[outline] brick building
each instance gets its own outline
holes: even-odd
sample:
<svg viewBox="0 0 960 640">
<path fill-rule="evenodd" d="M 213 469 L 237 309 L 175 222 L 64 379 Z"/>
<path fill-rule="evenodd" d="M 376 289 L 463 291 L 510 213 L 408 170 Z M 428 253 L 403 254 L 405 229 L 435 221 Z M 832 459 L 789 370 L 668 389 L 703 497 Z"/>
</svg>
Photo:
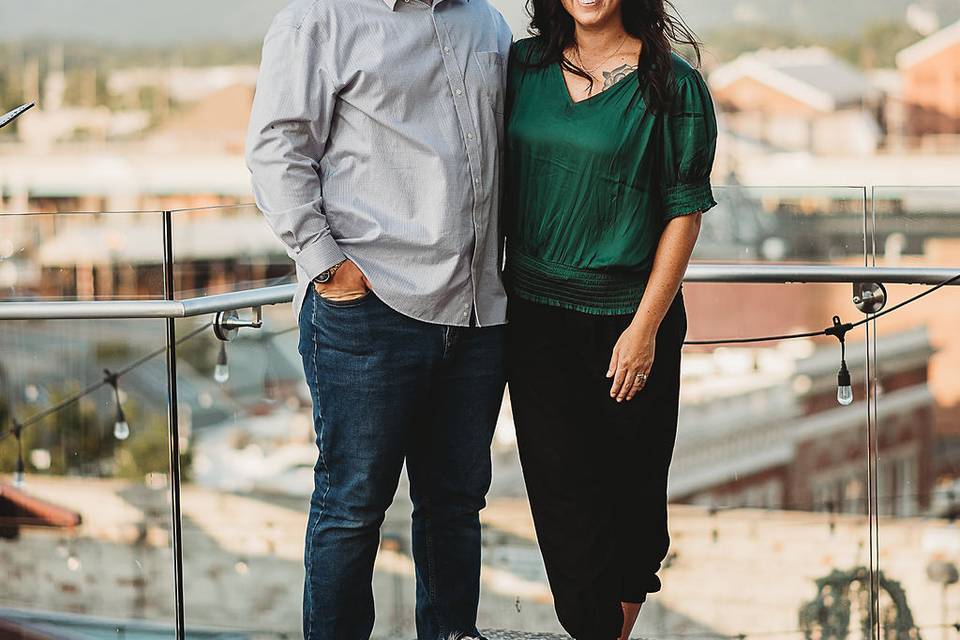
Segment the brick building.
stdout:
<svg viewBox="0 0 960 640">
<path fill-rule="evenodd" d="M 674 502 L 725 508 L 756 508 L 864 513 L 867 499 L 865 381 L 866 365 L 863 344 L 849 346 L 846 359 L 853 375 L 856 401 L 851 407 L 840 407 L 835 399 L 839 354 L 836 345 L 825 341 L 808 354 L 790 353 L 792 346 L 686 354 L 680 429 L 671 474 L 671 498 Z M 915 515 L 929 511 L 938 471 L 935 461 L 934 401 L 927 383 L 928 360 L 933 353 L 926 329 L 921 328 L 879 338 L 876 355 L 880 363 L 881 410 L 876 427 L 879 462 L 877 473 L 880 512 L 889 515 Z"/>
<path fill-rule="evenodd" d="M 907 131 L 909 135 L 921 137 L 938 134 L 960 134 L 960 21 L 899 52 L 897 59 L 897 64 L 903 76 L 903 99 L 907 109 Z"/>
<path fill-rule="evenodd" d="M 765 143 L 778 150 L 811 152 L 824 155 L 873 153 L 881 142 L 882 134 L 876 112 L 877 97 L 869 80 L 862 72 L 822 48 L 764 50 L 744 54 L 713 72 L 709 80 L 715 99 L 723 114 L 726 128 L 737 135 Z"/>
</svg>

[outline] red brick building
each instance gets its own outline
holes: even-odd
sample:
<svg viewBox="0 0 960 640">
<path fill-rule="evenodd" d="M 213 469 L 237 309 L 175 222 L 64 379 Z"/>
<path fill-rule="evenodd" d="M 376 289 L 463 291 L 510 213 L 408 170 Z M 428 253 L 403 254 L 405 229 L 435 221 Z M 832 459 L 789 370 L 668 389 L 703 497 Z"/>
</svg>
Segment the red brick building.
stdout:
<svg viewBox="0 0 960 640">
<path fill-rule="evenodd" d="M 903 96 L 907 111 L 907 131 L 909 135 L 924 136 L 935 134 L 960 134 L 960 21 L 901 51 L 898 55 L 897 62 L 903 77 Z"/>
</svg>

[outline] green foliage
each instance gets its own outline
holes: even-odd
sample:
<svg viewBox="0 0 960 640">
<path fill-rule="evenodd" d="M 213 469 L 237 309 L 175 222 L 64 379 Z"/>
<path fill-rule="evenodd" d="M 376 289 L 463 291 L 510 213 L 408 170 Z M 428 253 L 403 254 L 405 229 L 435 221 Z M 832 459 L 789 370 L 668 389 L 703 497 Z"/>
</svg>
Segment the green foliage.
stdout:
<svg viewBox="0 0 960 640">
<path fill-rule="evenodd" d="M 93 403 L 86 399 L 68 405 L 61 410 L 24 429 L 22 433 L 22 443 L 27 472 L 60 475 L 101 475 L 103 471 L 102 460 L 112 455 L 114 443 L 112 436 L 112 426 L 109 431 L 99 418 Z M 8 438 L 0 448 L 0 468 L 7 470 L 13 469 L 16 459 L 16 447 L 14 438 Z M 46 470 L 38 470 L 31 465 L 30 452 L 36 449 L 45 449 L 51 453 L 51 467 Z M 57 404 L 77 391 L 77 385 L 69 385 L 60 390 L 50 393 L 50 404 Z M 9 428 L 9 421 L 5 421 L 5 428 Z M 21 415 L 21 420 L 30 417 Z"/>
<path fill-rule="evenodd" d="M 137 415 L 128 416 L 131 426 L 131 437 L 116 447 L 114 476 L 135 481 L 142 481 L 147 474 L 154 473 L 168 474 L 169 468 L 169 449 L 168 428 L 166 416 L 156 414 L 144 420 Z M 188 451 L 181 456 L 182 480 L 188 482 L 191 457 Z"/>
<path fill-rule="evenodd" d="M 178 359 L 184 360 L 199 374 L 208 377 L 213 373 L 220 342 L 212 335 L 212 331 L 205 331 L 178 345 L 177 350 Z M 178 327 L 178 331 L 187 332 L 193 330 L 196 326 Z"/>
<path fill-rule="evenodd" d="M 707 58 L 714 58 L 721 62 L 726 62 L 742 54 L 764 48 L 798 47 L 808 42 L 792 31 L 756 26 L 737 25 L 708 32 L 703 38 L 705 53 Z"/>
<path fill-rule="evenodd" d="M 765 48 L 789 48 L 805 46 L 823 46 L 854 65 L 866 69 L 894 67 L 897 52 L 920 40 L 922 36 L 906 24 L 899 21 L 887 20 L 868 23 L 857 36 L 824 37 L 801 33 L 797 30 L 783 29 L 753 25 L 736 25 L 711 31 L 703 38 L 707 55 L 725 63 L 743 53 Z"/>
<path fill-rule="evenodd" d="M 105 340 L 96 343 L 94 349 L 94 356 L 97 362 L 126 360 L 131 358 L 131 351 L 130 344 L 124 340 Z"/>
<path fill-rule="evenodd" d="M 114 410 L 111 391 L 104 390 L 68 405 L 54 414 L 22 430 L 22 444 L 27 475 L 73 475 L 89 477 L 116 477 L 141 482 L 148 473 L 168 473 L 169 465 L 168 427 L 165 413 L 147 413 L 135 399 L 127 398 L 122 405 L 131 430 L 130 438 L 120 443 L 113 435 Z M 9 437 L 0 447 L 0 469 L 8 472 L 14 468 L 17 450 L 15 440 Z M 50 469 L 37 469 L 31 464 L 30 453 L 38 449 L 48 450 L 52 456 Z M 77 385 L 69 385 L 61 390 L 50 394 L 49 402 L 53 406 L 78 391 Z M 180 456 L 184 480 L 188 478 L 191 459 L 189 452 Z M 9 429 L 9 418 L 6 407 L 0 403 L 0 424 Z M 109 402 L 98 412 L 94 399 Z"/>
<path fill-rule="evenodd" d="M 923 36 L 904 23 L 895 21 L 883 21 L 868 24 L 859 38 L 841 38 L 831 43 L 830 48 L 839 56 L 864 69 L 886 68 L 895 67 L 897 53 L 907 47 L 919 41 Z"/>
<path fill-rule="evenodd" d="M 855 622 L 859 625 L 862 637 L 873 637 L 868 613 L 870 606 L 870 573 L 867 567 L 860 566 L 848 571 L 835 570 L 825 577 L 817 580 L 817 596 L 811 601 L 802 606 L 799 613 L 799 624 L 807 640 L 845 640 L 850 630 L 853 595 L 857 597 L 863 617 Z M 905 591 L 898 581 L 887 579 L 882 572 L 878 576 L 879 590 L 889 597 L 889 605 L 881 610 L 881 625 L 884 632 L 883 640 L 921 640 L 919 632 L 914 622 Z"/>
</svg>

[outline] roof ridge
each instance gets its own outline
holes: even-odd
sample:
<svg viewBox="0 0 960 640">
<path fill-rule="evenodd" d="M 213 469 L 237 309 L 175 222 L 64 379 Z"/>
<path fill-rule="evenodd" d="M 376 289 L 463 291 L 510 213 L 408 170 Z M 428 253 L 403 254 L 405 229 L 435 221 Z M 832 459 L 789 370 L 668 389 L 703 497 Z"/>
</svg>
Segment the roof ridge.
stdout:
<svg viewBox="0 0 960 640">
<path fill-rule="evenodd" d="M 897 67 L 903 68 L 912 66 L 938 53 L 952 45 L 960 42 L 960 19 L 900 51 L 896 57 Z"/>
</svg>

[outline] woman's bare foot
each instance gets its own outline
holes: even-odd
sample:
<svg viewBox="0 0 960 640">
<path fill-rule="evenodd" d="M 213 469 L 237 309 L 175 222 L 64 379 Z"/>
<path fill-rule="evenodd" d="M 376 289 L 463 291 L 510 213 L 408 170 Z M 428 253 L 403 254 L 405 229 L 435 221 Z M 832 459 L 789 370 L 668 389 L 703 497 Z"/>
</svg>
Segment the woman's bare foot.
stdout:
<svg viewBox="0 0 960 640">
<path fill-rule="evenodd" d="M 642 604 L 638 603 L 628 603 L 624 602 L 622 605 L 624 617 L 624 622 L 620 640 L 628 640 L 641 610 Z"/>
</svg>

